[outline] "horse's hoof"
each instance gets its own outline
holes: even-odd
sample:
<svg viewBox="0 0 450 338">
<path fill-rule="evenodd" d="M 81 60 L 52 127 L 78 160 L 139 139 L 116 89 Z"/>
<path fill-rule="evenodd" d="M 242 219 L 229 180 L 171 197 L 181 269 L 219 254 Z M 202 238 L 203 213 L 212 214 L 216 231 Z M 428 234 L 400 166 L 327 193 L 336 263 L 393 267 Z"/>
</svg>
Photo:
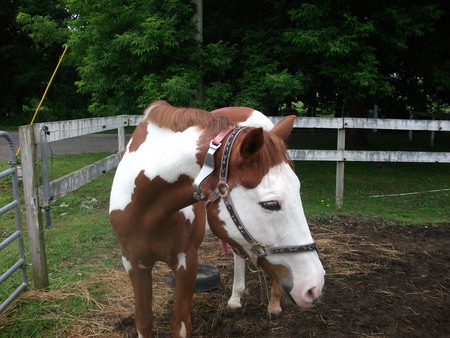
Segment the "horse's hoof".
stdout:
<svg viewBox="0 0 450 338">
<path fill-rule="evenodd" d="M 228 303 L 226 307 L 226 310 L 232 312 L 232 311 L 236 311 L 242 308 L 241 304 L 232 304 Z"/>
<path fill-rule="evenodd" d="M 267 318 L 270 320 L 274 319 L 278 319 L 281 315 L 282 311 L 281 309 L 268 309 L 267 312 Z"/>
</svg>

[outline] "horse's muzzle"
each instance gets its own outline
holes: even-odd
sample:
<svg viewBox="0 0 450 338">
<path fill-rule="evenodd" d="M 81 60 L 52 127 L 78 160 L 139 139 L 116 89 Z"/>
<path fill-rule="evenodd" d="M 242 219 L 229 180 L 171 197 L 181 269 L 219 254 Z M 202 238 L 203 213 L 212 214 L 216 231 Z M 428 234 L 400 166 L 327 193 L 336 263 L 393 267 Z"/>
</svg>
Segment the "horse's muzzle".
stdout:
<svg viewBox="0 0 450 338">
<path fill-rule="evenodd" d="M 302 300 L 303 306 L 296 301 L 291 294 L 290 290 L 292 290 L 292 288 L 288 286 L 282 285 L 281 288 L 281 292 L 284 297 L 290 301 L 295 305 L 301 306 L 304 307 L 308 307 L 316 305 L 319 301 L 321 297 L 320 296 L 316 296 L 314 291 L 314 287 L 306 291 L 305 295 L 302 296 Z"/>
</svg>

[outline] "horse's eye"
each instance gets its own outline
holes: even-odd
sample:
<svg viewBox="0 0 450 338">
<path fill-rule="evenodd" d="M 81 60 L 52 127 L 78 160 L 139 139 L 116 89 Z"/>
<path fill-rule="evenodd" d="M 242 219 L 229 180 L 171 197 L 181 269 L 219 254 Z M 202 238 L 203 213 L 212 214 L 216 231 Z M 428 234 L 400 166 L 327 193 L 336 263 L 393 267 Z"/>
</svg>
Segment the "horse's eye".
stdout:
<svg viewBox="0 0 450 338">
<path fill-rule="evenodd" d="M 273 201 L 269 201 L 259 202 L 259 203 L 261 207 L 268 210 L 277 211 L 281 209 L 281 208 L 280 204 L 276 201 L 272 200 Z"/>
</svg>

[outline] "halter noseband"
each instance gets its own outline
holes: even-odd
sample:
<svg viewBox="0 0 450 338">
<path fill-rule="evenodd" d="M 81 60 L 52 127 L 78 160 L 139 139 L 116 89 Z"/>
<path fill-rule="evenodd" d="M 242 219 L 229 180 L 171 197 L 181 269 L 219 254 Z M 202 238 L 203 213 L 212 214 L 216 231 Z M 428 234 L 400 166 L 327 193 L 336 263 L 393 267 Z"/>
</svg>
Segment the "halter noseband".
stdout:
<svg viewBox="0 0 450 338">
<path fill-rule="evenodd" d="M 240 218 L 233 204 L 230 194 L 230 189 L 228 183 L 228 170 L 231 152 L 232 147 L 237 136 L 246 127 L 229 127 L 220 133 L 211 141 L 209 149 L 205 158 L 204 164 L 199 174 L 193 183 L 194 191 L 194 197 L 199 200 L 205 200 L 206 198 L 201 192 L 200 187 L 201 182 L 214 171 L 214 154 L 220 147 L 224 138 L 231 131 L 224 149 L 220 166 L 220 171 L 219 182 L 216 189 L 207 197 L 207 206 L 220 198 L 222 198 L 230 216 L 237 228 L 246 241 L 252 246 L 251 251 L 258 257 L 264 257 L 272 254 L 291 253 L 295 253 L 313 251 L 319 251 L 315 242 L 305 245 L 283 246 L 273 247 L 275 246 L 267 246 L 255 240 L 255 239 L 246 228 Z M 236 249 L 233 249 L 238 255 L 243 256 L 241 252 L 236 252 Z"/>
</svg>

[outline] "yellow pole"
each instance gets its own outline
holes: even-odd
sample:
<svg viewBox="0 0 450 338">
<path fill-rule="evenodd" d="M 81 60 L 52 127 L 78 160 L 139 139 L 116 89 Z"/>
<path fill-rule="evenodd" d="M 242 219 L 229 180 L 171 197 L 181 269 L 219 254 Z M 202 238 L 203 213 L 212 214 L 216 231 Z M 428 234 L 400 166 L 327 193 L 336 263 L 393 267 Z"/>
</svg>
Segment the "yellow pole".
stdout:
<svg viewBox="0 0 450 338">
<path fill-rule="evenodd" d="M 38 112 L 40 109 L 45 98 L 49 88 L 53 80 L 62 61 L 65 55 L 68 48 L 68 46 L 67 44 L 60 58 L 59 59 L 58 63 L 48 83 L 40 101 L 37 107 L 30 123 L 31 126 L 33 124 Z M 16 155 L 17 157 L 20 152 L 20 146 L 17 151 Z"/>
</svg>

